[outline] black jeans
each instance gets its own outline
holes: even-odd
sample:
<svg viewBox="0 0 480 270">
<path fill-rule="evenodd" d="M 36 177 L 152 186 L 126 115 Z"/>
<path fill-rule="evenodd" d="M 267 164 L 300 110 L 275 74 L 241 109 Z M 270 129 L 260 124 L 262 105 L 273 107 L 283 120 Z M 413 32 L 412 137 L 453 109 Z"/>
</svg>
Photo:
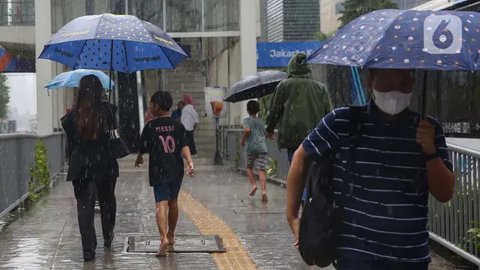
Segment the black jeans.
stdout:
<svg viewBox="0 0 480 270">
<path fill-rule="evenodd" d="M 73 183 L 75 196 L 77 203 L 77 208 L 79 228 L 82 240 L 82 244 L 84 255 L 94 254 L 97 244 L 94 222 L 94 209 L 96 194 L 98 194 L 101 216 L 103 237 L 106 244 L 110 244 L 112 240 L 113 240 L 116 214 L 116 199 L 114 194 L 116 182 L 116 177 L 111 177 L 109 178 L 85 179 L 81 181 L 74 181 Z"/>
<path fill-rule="evenodd" d="M 197 153 L 194 138 L 194 132 L 193 130 L 191 131 L 186 131 L 186 140 L 188 145 L 190 149 L 190 151 L 192 155 L 196 155 Z"/>
<path fill-rule="evenodd" d="M 338 260 L 338 265 L 337 269 L 340 270 L 427 270 L 429 263 L 427 262 L 417 262 L 413 263 L 407 262 L 399 262 L 384 260 L 365 261 L 361 260 Z"/>
</svg>

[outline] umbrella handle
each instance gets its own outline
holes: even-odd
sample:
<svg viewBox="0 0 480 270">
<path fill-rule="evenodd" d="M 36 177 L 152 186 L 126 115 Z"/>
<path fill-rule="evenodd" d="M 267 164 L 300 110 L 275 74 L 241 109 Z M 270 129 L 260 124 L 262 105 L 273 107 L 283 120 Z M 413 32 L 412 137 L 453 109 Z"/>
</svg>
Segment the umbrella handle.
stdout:
<svg viewBox="0 0 480 270">
<path fill-rule="evenodd" d="M 425 69 L 424 73 L 422 86 L 422 90 L 421 111 L 421 115 L 423 119 L 426 115 L 427 99 L 426 91 L 427 93 L 427 81 L 428 75 L 427 77 L 427 72 Z"/>
</svg>

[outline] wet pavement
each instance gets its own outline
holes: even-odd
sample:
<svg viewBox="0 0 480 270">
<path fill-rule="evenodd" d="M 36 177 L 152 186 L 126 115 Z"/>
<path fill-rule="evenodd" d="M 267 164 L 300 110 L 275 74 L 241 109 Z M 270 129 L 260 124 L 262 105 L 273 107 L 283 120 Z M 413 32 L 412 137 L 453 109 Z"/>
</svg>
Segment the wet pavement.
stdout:
<svg viewBox="0 0 480 270">
<path fill-rule="evenodd" d="M 20 213 L 17 218 L 0 232 L 0 269 L 252 269 L 249 264 L 258 269 L 315 269 L 305 266 L 293 245 L 293 238 L 285 220 L 284 211 L 285 189 L 272 184 L 268 184 L 269 203 L 260 203 L 260 189 L 254 199 L 248 197 L 249 188 L 246 177 L 226 167 L 200 167 L 193 178 L 185 178 L 183 185 L 183 192 L 180 197 L 180 217 L 177 229 L 177 242 L 181 245 L 183 235 L 220 234 L 223 238 L 228 251 L 222 254 L 198 253 L 170 253 L 167 258 L 157 259 L 150 253 L 125 253 L 126 240 L 129 236 L 159 238 L 155 220 L 153 193 L 148 184 L 146 171 L 122 165 L 123 170 L 117 184 L 116 192 L 118 208 L 114 242 L 111 250 L 103 248 L 99 213 L 95 216 L 98 244 L 96 261 L 84 263 L 82 258 L 81 245 L 76 213 L 76 205 L 71 184 L 62 181 L 44 198 L 28 210 Z M 431 269 L 451 269 L 437 259 Z"/>
</svg>

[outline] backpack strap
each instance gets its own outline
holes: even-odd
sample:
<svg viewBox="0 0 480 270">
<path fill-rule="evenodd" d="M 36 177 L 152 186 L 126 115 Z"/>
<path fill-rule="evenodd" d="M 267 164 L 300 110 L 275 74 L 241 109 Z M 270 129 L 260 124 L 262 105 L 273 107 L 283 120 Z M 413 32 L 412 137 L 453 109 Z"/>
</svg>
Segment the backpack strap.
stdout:
<svg viewBox="0 0 480 270">
<path fill-rule="evenodd" d="M 348 138 L 347 144 L 349 149 L 349 153 L 347 161 L 347 165 L 349 178 L 348 185 L 348 196 L 352 196 L 354 188 L 354 181 L 355 177 L 353 173 L 355 165 L 356 156 L 356 152 L 355 150 L 359 143 L 362 133 L 362 129 L 364 118 L 364 114 L 367 110 L 367 106 L 357 106 L 351 105 L 348 117 L 349 117 Z"/>
</svg>

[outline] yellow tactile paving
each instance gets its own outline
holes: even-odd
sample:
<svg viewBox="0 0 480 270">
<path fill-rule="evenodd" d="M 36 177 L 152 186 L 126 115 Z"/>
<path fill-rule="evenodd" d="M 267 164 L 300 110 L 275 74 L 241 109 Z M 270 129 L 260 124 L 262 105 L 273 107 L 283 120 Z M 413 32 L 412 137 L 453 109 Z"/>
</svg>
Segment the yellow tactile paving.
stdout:
<svg viewBox="0 0 480 270">
<path fill-rule="evenodd" d="M 232 229 L 217 216 L 209 211 L 209 210 L 187 192 L 181 191 L 179 197 L 179 205 L 182 210 L 192 221 L 198 228 L 202 234 L 207 235 L 218 234 L 223 240 L 224 247 L 228 250 L 224 253 L 214 253 L 213 256 L 219 270 L 235 270 L 239 269 L 244 270 L 254 270 L 258 268 L 250 257 L 249 253 Z"/>
</svg>

